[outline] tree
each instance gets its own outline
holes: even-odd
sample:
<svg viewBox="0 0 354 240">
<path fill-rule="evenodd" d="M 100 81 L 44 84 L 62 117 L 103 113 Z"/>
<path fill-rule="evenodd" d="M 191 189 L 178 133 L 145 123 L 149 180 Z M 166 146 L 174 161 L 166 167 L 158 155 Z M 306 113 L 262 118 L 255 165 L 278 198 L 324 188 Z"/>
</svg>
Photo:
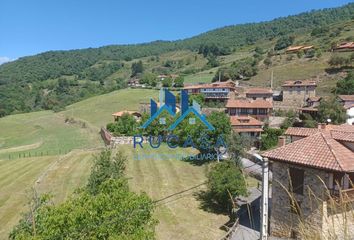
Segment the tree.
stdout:
<svg viewBox="0 0 354 240">
<path fill-rule="evenodd" d="M 131 72 L 132 72 L 131 76 L 133 77 L 140 73 L 142 73 L 144 70 L 143 64 L 141 60 L 137 62 L 134 62 L 131 67 Z"/>
<path fill-rule="evenodd" d="M 111 123 L 107 124 L 107 129 L 116 136 L 127 135 L 131 136 L 135 134 L 137 129 L 137 122 L 133 116 L 127 113 L 124 113 L 121 117 L 117 118 L 119 119 L 113 123 Z"/>
<path fill-rule="evenodd" d="M 268 67 L 272 65 L 272 63 L 271 58 L 267 57 L 264 61 L 264 64 Z"/>
<path fill-rule="evenodd" d="M 332 99 L 325 100 L 321 100 L 320 104 L 318 108 L 318 122 L 325 123 L 327 122 L 327 119 L 330 119 L 332 123 L 336 124 L 340 124 L 345 122 L 346 120 L 346 112 L 344 108 L 335 98 L 330 98 Z"/>
<path fill-rule="evenodd" d="M 177 87 L 183 87 L 184 85 L 184 77 L 182 76 L 178 76 L 174 81 L 174 86 Z"/>
<path fill-rule="evenodd" d="M 264 131 L 261 136 L 261 150 L 267 150 L 272 148 L 276 146 L 278 142 L 278 137 L 282 135 L 284 131 L 283 129 L 267 128 L 265 128 Z"/>
<path fill-rule="evenodd" d="M 224 161 L 219 163 L 215 163 L 207 175 L 208 182 L 207 185 L 207 192 L 211 199 L 217 203 L 221 208 L 229 210 L 232 205 L 233 199 L 238 196 L 247 196 L 247 189 L 245 179 L 240 169 L 234 161 L 228 160 Z"/>
<path fill-rule="evenodd" d="M 208 57 L 207 67 L 208 65 L 211 69 L 212 68 L 219 66 L 220 64 L 216 57 L 214 56 L 216 55 L 211 55 L 209 56 Z"/>
<path fill-rule="evenodd" d="M 354 71 L 352 71 L 348 73 L 347 77 L 343 79 L 338 81 L 336 85 L 336 90 L 334 91 L 338 94 L 350 95 L 354 94 Z"/>
<path fill-rule="evenodd" d="M 228 138 L 227 143 L 227 150 L 231 160 L 235 162 L 238 166 L 242 167 L 242 165 L 241 158 L 245 156 L 245 149 L 247 149 L 251 146 L 251 142 L 249 138 L 244 137 L 237 133 L 233 131 L 232 132 Z"/>
<path fill-rule="evenodd" d="M 293 36 L 284 36 L 280 38 L 279 38 L 276 43 L 274 49 L 278 51 L 279 50 L 285 49 L 286 48 L 290 46 L 294 43 L 295 37 Z"/>
<path fill-rule="evenodd" d="M 147 85 L 154 86 L 154 88 L 157 84 L 157 78 L 156 74 L 149 72 L 145 72 L 142 76 L 140 80 L 140 83 L 145 84 L 149 84 Z"/>
<path fill-rule="evenodd" d="M 162 86 L 165 87 L 172 87 L 173 80 L 171 79 L 173 78 L 168 77 L 166 78 L 162 81 Z"/>
<path fill-rule="evenodd" d="M 328 62 L 330 66 L 335 67 L 341 67 L 346 66 L 350 64 L 350 59 L 342 56 L 340 56 L 336 54 L 334 56 L 333 54 Z"/>
<path fill-rule="evenodd" d="M 124 177 L 125 165 L 127 159 L 120 150 L 112 159 L 112 152 L 109 150 L 104 150 L 99 154 L 94 157 L 94 163 L 92 167 L 90 176 L 88 180 L 87 188 L 91 194 L 97 193 L 100 185 L 104 182 L 109 179 L 118 179 Z"/>
</svg>

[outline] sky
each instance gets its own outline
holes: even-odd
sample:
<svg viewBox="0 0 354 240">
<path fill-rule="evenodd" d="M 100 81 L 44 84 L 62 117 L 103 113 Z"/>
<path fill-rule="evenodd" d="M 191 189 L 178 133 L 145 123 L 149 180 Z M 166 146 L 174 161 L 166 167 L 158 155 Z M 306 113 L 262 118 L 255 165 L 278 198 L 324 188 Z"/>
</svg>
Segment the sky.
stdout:
<svg viewBox="0 0 354 240">
<path fill-rule="evenodd" d="M 103 46 L 113 44 L 127 44 L 147 42 L 157 40 L 174 40 L 186 38 L 217 28 L 225 26 L 251 22 L 257 22 L 271 20 L 278 17 L 291 15 L 314 9 L 318 9 L 341 6 L 352 1 L 336 0 L 251 0 L 244 1 L 232 0 L 129 0 L 6 0 L 0 0 L 0 64 L 4 62 L 50 50 L 63 50 Z"/>
</svg>

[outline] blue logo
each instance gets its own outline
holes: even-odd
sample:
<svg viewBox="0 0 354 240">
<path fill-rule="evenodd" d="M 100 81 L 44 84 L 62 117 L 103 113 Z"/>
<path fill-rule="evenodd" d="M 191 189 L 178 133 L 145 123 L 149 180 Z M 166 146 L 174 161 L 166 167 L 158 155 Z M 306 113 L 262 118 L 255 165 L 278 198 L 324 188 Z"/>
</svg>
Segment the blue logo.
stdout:
<svg viewBox="0 0 354 240">
<path fill-rule="evenodd" d="M 166 89 L 161 89 L 159 95 L 159 108 L 157 103 L 152 99 L 150 101 L 150 117 L 140 128 L 146 129 L 154 120 L 158 119 L 160 125 L 166 125 L 166 119 L 160 116 L 163 112 L 167 112 L 168 114 L 174 118 L 176 117 L 176 98 L 171 92 Z M 201 109 L 199 104 L 195 101 L 193 101 L 192 106 L 189 106 L 189 100 L 187 91 L 181 89 L 180 98 L 180 104 L 181 114 L 170 126 L 166 127 L 167 130 L 172 131 L 190 114 L 194 114 L 195 118 L 189 118 L 189 124 L 192 125 L 196 124 L 196 118 L 198 118 L 206 127 L 209 131 L 214 131 L 215 129 L 207 120 L 205 115 L 201 113 Z"/>
</svg>

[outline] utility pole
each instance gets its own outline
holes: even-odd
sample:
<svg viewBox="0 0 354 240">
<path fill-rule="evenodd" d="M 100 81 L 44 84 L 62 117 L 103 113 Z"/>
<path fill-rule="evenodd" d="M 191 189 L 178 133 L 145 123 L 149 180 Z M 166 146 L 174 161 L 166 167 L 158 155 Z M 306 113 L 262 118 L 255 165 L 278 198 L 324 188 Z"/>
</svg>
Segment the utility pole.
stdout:
<svg viewBox="0 0 354 240">
<path fill-rule="evenodd" d="M 269 185 L 269 162 L 267 158 L 263 158 L 262 167 L 262 194 L 261 211 L 261 215 L 260 236 L 260 240 L 267 240 L 268 238 L 268 211 L 269 205 L 268 205 Z"/>
<path fill-rule="evenodd" d="M 273 69 L 271 72 L 271 83 L 270 86 L 271 84 L 271 89 L 273 89 Z"/>
</svg>

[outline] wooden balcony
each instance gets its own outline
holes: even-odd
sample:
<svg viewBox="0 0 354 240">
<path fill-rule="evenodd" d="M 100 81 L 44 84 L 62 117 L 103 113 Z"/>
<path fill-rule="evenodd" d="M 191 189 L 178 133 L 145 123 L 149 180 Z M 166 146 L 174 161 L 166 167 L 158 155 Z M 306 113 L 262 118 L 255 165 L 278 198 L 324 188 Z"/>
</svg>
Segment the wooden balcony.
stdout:
<svg viewBox="0 0 354 240">
<path fill-rule="evenodd" d="M 351 189 L 339 190 L 333 190 L 335 189 L 330 190 L 331 194 L 331 195 L 335 201 L 345 203 L 354 202 L 354 188 L 349 188 Z"/>
</svg>

